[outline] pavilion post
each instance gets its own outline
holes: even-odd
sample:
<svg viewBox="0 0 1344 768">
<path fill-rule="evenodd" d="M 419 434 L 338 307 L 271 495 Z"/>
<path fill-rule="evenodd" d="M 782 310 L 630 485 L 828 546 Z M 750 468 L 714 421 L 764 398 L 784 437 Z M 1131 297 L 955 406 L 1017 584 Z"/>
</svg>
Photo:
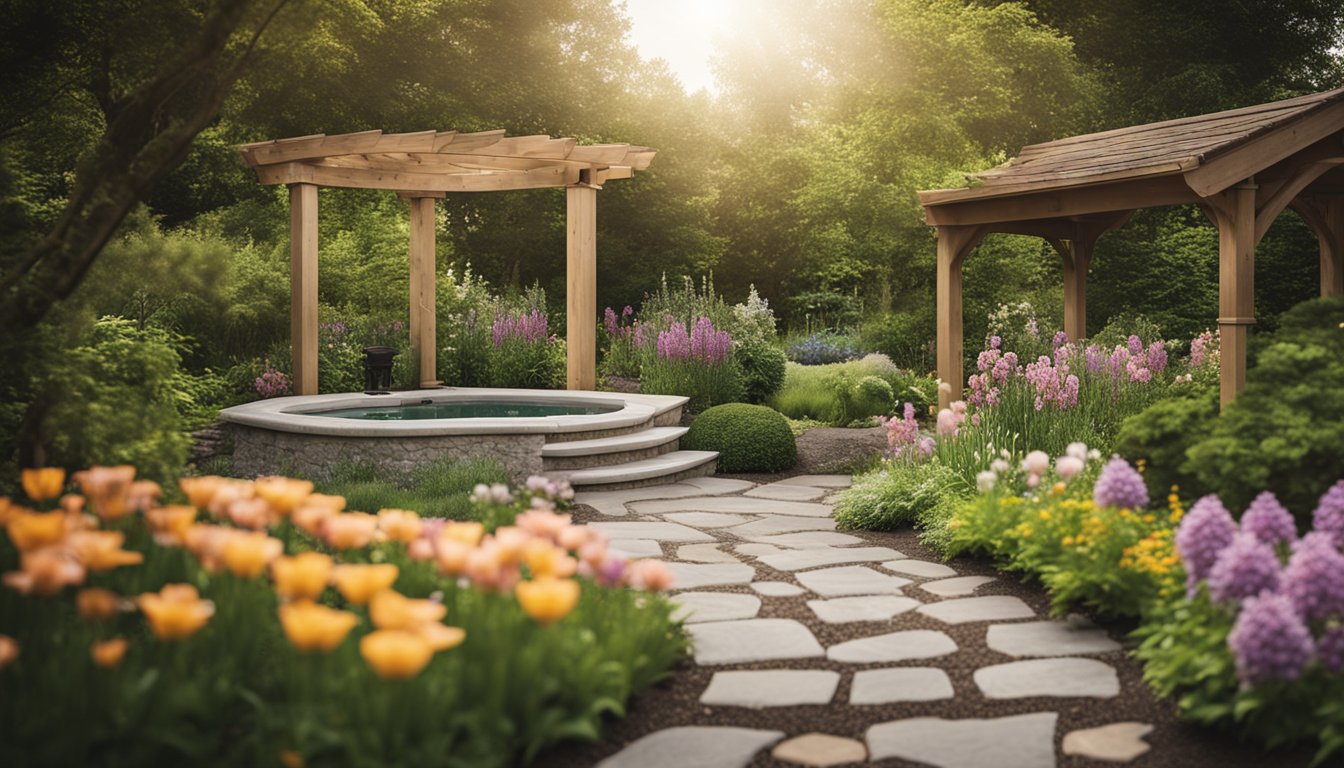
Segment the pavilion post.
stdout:
<svg viewBox="0 0 1344 768">
<path fill-rule="evenodd" d="M 596 286 L 596 219 L 597 187 L 585 184 L 566 187 L 567 217 L 567 268 L 566 291 L 567 315 L 567 389 L 572 390 L 593 390 L 596 385 L 596 333 L 597 311 Z"/>
<path fill-rule="evenodd" d="M 946 408 L 952 402 L 961 399 L 963 384 L 963 320 L 962 297 L 962 264 L 966 255 L 983 237 L 984 229 L 980 227 L 949 225 L 937 227 L 936 321 L 938 374 L 942 384 L 939 391 L 939 408 Z"/>
<path fill-rule="evenodd" d="M 1095 240 L 1083 238 L 1065 241 L 1060 251 L 1063 263 L 1064 319 L 1064 330 L 1070 341 L 1076 342 L 1086 337 L 1086 297 L 1087 275 L 1095 245 Z"/>
<path fill-rule="evenodd" d="M 295 395 L 312 395 L 318 392 L 318 293 L 317 289 L 318 243 L 318 186 L 313 184 L 298 183 L 289 185 L 291 217 L 290 229 L 291 249 L 291 328 L 292 388 Z"/>
<path fill-rule="evenodd" d="M 1224 407 L 1235 399 L 1245 385 L 1249 329 L 1254 323 L 1255 200 L 1257 186 L 1248 181 L 1220 195 L 1217 203 L 1213 206 L 1219 229 L 1219 273 L 1220 399 Z"/>
<path fill-rule="evenodd" d="M 418 364 L 418 380 L 421 387 L 438 387 L 436 356 L 436 230 L 435 197 L 410 197 L 410 248 L 409 329 L 412 353 Z"/>
<path fill-rule="evenodd" d="M 1325 219 L 1323 232 L 1318 231 L 1318 239 L 1320 243 L 1320 292 L 1322 297 L 1344 295 L 1344 196 L 1330 196 L 1323 201 L 1322 211 Z"/>
</svg>

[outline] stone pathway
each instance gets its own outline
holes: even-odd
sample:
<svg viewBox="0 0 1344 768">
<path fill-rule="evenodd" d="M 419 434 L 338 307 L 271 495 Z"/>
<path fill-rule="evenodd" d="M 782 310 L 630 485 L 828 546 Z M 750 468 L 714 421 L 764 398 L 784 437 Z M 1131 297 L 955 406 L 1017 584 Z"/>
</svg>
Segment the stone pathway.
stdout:
<svg viewBox="0 0 1344 768">
<path fill-rule="evenodd" d="M 949 768 L 1052 768 L 1062 754 L 1122 764 L 1147 753 L 1151 724 L 1090 719 L 1098 727 L 1061 729 L 1061 712 L 1100 706 L 1121 694 L 1121 680 L 1112 664 L 1121 645 L 1082 619 L 1049 620 L 1017 596 L 976 593 L 997 581 L 992 577 L 960 574 L 950 565 L 911 558 L 898 551 L 834 529 L 831 500 L 850 480 L 842 476 L 804 476 L 764 485 L 722 478 L 700 478 L 662 487 L 580 494 L 576 501 L 594 507 L 604 518 L 590 524 L 606 533 L 620 551 L 665 559 L 676 578 L 673 597 L 693 645 L 694 663 L 710 675 L 697 699 L 705 714 L 724 713 L 723 718 L 654 730 L 621 745 L 598 764 L 601 768 L 734 767 L 770 764 L 828 766 L 894 759 Z M 895 702 L 926 709 L 963 704 L 982 717 L 906 717 L 886 720 L 875 714 Z M 828 712 L 863 724 L 848 735 L 814 732 L 799 711 Z M 748 711 L 770 727 L 737 727 L 734 712 Z"/>
</svg>

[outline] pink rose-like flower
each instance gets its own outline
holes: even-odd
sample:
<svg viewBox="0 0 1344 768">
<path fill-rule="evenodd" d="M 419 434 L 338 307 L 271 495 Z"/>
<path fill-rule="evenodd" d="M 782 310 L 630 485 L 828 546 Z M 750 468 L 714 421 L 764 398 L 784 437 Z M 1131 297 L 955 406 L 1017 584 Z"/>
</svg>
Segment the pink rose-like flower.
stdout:
<svg viewBox="0 0 1344 768">
<path fill-rule="evenodd" d="M 1021 466 L 1024 471 L 1031 475 L 1042 475 L 1050 468 L 1050 458 L 1045 452 L 1037 450 L 1029 453 L 1022 461 Z"/>
<path fill-rule="evenodd" d="M 645 559 L 630 563 L 627 576 L 627 580 L 632 587 L 649 591 L 664 591 L 670 588 L 674 581 L 674 576 L 665 564 L 658 560 Z"/>
<path fill-rule="evenodd" d="M 1084 467 L 1084 460 L 1080 458 L 1070 455 L 1066 455 L 1058 458 L 1055 462 L 1055 471 L 1061 478 L 1067 481 L 1072 479 L 1081 473 Z"/>
</svg>

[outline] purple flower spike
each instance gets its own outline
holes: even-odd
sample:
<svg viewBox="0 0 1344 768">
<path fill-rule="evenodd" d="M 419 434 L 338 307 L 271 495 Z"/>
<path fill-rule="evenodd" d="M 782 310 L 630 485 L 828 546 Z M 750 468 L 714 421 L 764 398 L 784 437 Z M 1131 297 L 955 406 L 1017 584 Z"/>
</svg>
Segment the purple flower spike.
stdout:
<svg viewBox="0 0 1344 768">
<path fill-rule="evenodd" d="M 1332 539 L 1336 547 L 1344 547 L 1344 480 L 1340 480 L 1333 485 L 1320 499 L 1314 513 L 1313 520 L 1314 530 L 1328 534 Z"/>
<path fill-rule="evenodd" d="M 1283 575 L 1282 584 L 1283 590 L 1299 614 L 1308 621 L 1324 620 L 1332 617 L 1344 617 L 1344 558 L 1328 536 L 1318 533 L 1312 533 L 1302 539 L 1298 544 Z"/>
<path fill-rule="evenodd" d="M 1273 548 L 1250 532 L 1243 531 L 1235 536 L 1232 541 L 1218 556 L 1208 575 L 1209 595 L 1217 602 L 1233 601 L 1256 596 L 1266 591 L 1275 592 L 1280 587 L 1281 567 Z"/>
<path fill-rule="evenodd" d="M 1096 506 L 1124 508 L 1136 510 L 1146 508 L 1149 500 L 1146 486 L 1141 475 L 1121 457 L 1115 456 L 1103 467 L 1094 487 L 1094 502 Z"/>
<path fill-rule="evenodd" d="M 1246 600 L 1233 628 L 1228 637 L 1228 644 L 1234 654 L 1238 676 L 1242 683 L 1248 686 L 1270 681 L 1292 681 L 1297 679 L 1312 657 L 1313 643 L 1308 629 L 1285 596 L 1276 594 L 1265 594 Z"/>
<path fill-rule="evenodd" d="M 1335 625 L 1326 630 L 1317 641 L 1317 656 L 1328 671 L 1337 673 L 1344 669 L 1344 625 Z"/>
<path fill-rule="evenodd" d="M 1229 545 L 1237 532 L 1236 524 L 1217 496 L 1209 495 L 1198 500 L 1191 508 L 1182 521 L 1175 535 L 1175 545 L 1187 573 L 1187 586 L 1189 594 L 1193 595 L 1199 582 L 1208 575 L 1223 549 Z"/>
<path fill-rule="evenodd" d="M 1290 543 L 1296 540 L 1297 534 L 1294 519 L 1287 509 L 1280 504 L 1272 492 L 1265 491 L 1257 496 L 1242 515 L 1241 526 L 1243 530 L 1251 532 L 1261 541 L 1271 545 L 1281 542 Z"/>
</svg>

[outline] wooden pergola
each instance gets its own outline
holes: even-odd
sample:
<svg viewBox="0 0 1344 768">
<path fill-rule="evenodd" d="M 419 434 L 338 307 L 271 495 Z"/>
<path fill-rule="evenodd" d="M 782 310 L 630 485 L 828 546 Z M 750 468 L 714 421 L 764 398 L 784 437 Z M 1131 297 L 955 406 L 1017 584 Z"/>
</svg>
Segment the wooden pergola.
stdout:
<svg viewBox="0 0 1344 768">
<path fill-rule="evenodd" d="M 1228 404 L 1245 385 L 1247 336 L 1254 319 L 1253 287 L 1255 248 L 1280 213 L 1291 205 L 1316 233 L 1320 249 L 1320 292 L 1323 296 L 1344 294 L 1344 155 L 1344 88 L 1251 107 L 1067 138 L 1027 147 L 1007 164 L 973 176 L 975 183 L 965 188 L 919 192 L 927 223 L 937 228 L 937 360 L 939 377 L 952 388 L 939 397 L 943 406 L 961 397 L 963 382 L 962 264 L 968 253 L 990 232 L 1044 237 L 1063 259 L 1065 331 L 1073 341 L 1086 336 L 1086 275 L 1098 237 L 1124 224 L 1138 207 L 1198 204 L 1219 229 L 1219 327 L 1221 335 L 1221 400 Z"/>
<path fill-rule="evenodd" d="M 567 205 L 567 388 L 592 390 L 596 383 L 596 192 L 609 180 L 628 178 L 651 164 L 655 150 L 626 144 L 580 145 L 575 139 L 540 136 L 506 137 L 504 130 L 470 133 L 439 131 L 391 134 L 375 130 L 347 134 L 306 136 L 243 145 L 237 148 L 263 184 L 284 184 L 289 187 L 291 214 L 291 333 L 294 393 L 317 393 L 318 305 L 318 188 L 333 187 L 389 190 L 410 202 L 410 340 L 418 361 L 422 386 L 436 386 L 436 313 L 435 200 L 457 192 L 491 192 L 544 188 L 565 188 Z"/>
</svg>

